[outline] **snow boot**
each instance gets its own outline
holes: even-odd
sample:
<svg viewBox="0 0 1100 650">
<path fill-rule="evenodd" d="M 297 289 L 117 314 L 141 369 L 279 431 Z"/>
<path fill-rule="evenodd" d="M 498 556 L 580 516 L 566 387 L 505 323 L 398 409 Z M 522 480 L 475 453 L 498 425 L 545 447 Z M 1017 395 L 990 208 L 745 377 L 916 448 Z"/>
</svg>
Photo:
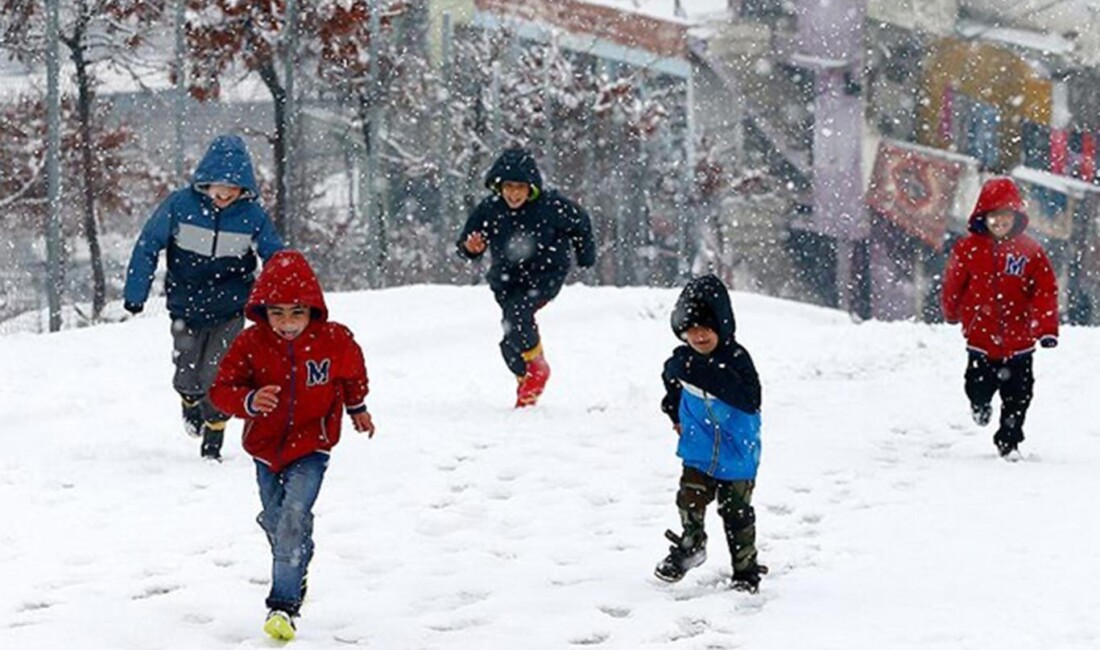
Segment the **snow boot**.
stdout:
<svg viewBox="0 0 1100 650">
<path fill-rule="evenodd" d="M 761 576 L 768 574 L 768 567 L 764 565 L 753 564 L 740 571 L 735 570 L 733 573 L 731 587 L 734 590 L 753 594 L 758 593 Z"/>
<path fill-rule="evenodd" d="M 288 641 L 294 638 L 296 631 L 296 626 L 292 615 L 282 610 L 276 609 L 271 609 L 268 613 L 263 629 L 268 635 L 277 640 Z"/>
<path fill-rule="evenodd" d="M 706 533 L 700 532 L 693 536 L 680 536 L 670 530 L 666 530 L 665 537 L 674 544 L 669 548 L 669 553 L 656 567 L 653 574 L 660 580 L 671 583 L 677 582 L 683 578 L 687 571 L 704 563 L 706 559 Z"/>
<path fill-rule="evenodd" d="M 992 411 L 991 403 L 981 404 L 971 403 L 971 412 L 974 422 L 979 426 L 985 427 L 991 421 Z"/>
<path fill-rule="evenodd" d="M 202 435 L 203 439 L 201 447 L 201 456 L 206 459 L 220 462 L 222 460 L 220 452 L 224 441 L 224 432 L 226 425 L 226 421 L 206 421 L 202 427 Z"/>
<path fill-rule="evenodd" d="M 188 436 L 195 438 L 200 436 L 203 423 L 201 404 L 201 397 L 189 397 L 181 396 L 182 414 L 184 429 Z"/>
<path fill-rule="evenodd" d="M 545 358 L 541 342 L 533 348 L 523 353 L 523 357 L 527 364 L 525 376 L 519 377 L 519 383 L 517 391 L 516 409 L 535 405 L 541 395 L 550 376 L 550 368 Z"/>
</svg>

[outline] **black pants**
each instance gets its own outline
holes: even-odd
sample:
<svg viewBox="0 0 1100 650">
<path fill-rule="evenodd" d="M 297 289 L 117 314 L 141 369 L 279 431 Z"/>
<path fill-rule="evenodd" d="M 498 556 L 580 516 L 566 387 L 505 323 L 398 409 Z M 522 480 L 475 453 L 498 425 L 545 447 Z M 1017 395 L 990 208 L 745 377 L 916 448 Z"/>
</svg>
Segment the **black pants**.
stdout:
<svg viewBox="0 0 1100 650">
<path fill-rule="evenodd" d="M 717 498 L 719 515 L 722 519 L 729 548 L 734 571 L 742 571 L 756 565 L 757 551 L 755 544 L 755 512 L 750 500 L 756 482 L 749 480 L 724 481 L 716 479 L 697 469 L 684 466 L 676 499 L 684 529 L 684 539 L 690 539 L 704 533 L 705 512 L 708 505 Z"/>
<path fill-rule="evenodd" d="M 1029 353 L 1001 361 L 992 360 L 980 353 L 970 351 L 965 377 L 965 390 L 972 404 L 989 405 L 993 397 L 999 391 L 1002 403 L 999 428 L 993 439 L 999 441 L 1018 444 L 1024 440 L 1023 425 L 1033 393 L 1034 380 L 1032 368 L 1033 354 Z"/>
<path fill-rule="evenodd" d="M 506 365 L 513 374 L 520 376 L 526 374 L 526 361 L 522 358 L 522 353 L 533 348 L 540 343 L 540 336 L 534 314 L 559 293 L 564 279 L 542 286 L 519 286 L 496 292 L 494 296 L 502 311 L 502 321 L 503 337 L 500 343 L 501 352 Z"/>
</svg>

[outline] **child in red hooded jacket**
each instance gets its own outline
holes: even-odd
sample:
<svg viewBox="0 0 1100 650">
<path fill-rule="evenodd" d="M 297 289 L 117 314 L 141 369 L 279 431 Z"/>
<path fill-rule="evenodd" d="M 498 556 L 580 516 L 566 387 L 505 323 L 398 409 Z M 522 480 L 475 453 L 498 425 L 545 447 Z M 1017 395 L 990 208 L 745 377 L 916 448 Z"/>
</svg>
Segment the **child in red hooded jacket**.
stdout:
<svg viewBox="0 0 1100 650">
<path fill-rule="evenodd" d="M 1032 359 L 1036 341 L 1044 348 L 1054 348 L 1058 341 L 1058 320 L 1057 281 L 1050 262 L 1041 245 L 1025 233 L 1028 221 L 1018 189 L 1010 178 L 993 178 L 985 183 L 969 222 L 970 233 L 953 247 L 945 272 L 942 299 L 944 316 L 948 323 L 961 323 L 968 346 L 969 359 L 965 375 L 965 388 L 975 422 L 981 426 L 988 424 L 992 414 L 991 400 L 999 390 L 1002 403 L 999 428 L 993 438 L 1001 457 L 1010 455 L 1024 439 L 1023 424 L 1033 391 Z"/>
<path fill-rule="evenodd" d="M 270 610 L 263 629 L 273 638 L 287 640 L 293 638 L 314 547 L 312 539 L 313 506 L 318 495 L 330 453 L 339 440 L 342 411 L 347 410 L 357 431 L 373 436 L 375 428 L 364 403 L 369 384 L 361 350 L 347 327 L 329 320 L 320 284 L 301 252 L 286 250 L 276 253 L 265 266 L 251 292 L 244 313 L 255 323 L 236 339 L 224 357 L 209 393 L 211 401 L 222 411 L 246 419 L 242 445 L 254 459 L 263 510 L 257 519 L 267 536 L 273 554 L 272 585 L 266 604 Z"/>
</svg>

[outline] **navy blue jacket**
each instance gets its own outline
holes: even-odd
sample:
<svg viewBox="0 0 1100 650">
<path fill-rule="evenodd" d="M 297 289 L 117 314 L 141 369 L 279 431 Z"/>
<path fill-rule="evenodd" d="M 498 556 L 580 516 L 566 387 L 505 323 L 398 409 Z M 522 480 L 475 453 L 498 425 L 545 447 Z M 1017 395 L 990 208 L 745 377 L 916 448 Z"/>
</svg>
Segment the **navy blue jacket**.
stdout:
<svg viewBox="0 0 1100 650">
<path fill-rule="evenodd" d="M 252 286 L 257 265 L 256 252 L 265 260 L 284 247 L 267 214 L 256 200 L 259 194 L 250 158 L 243 140 L 236 136 L 219 136 L 212 142 L 193 175 L 191 184 L 170 194 L 158 207 L 145 225 L 134 247 L 127 273 L 124 295 L 126 303 L 142 306 L 147 300 L 161 250 L 167 249 L 167 271 L 165 283 L 168 310 L 174 319 L 183 319 L 190 327 L 202 327 L 225 321 L 241 313 Z M 237 185 L 243 189 L 242 197 L 223 209 L 218 209 L 203 190 L 209 184 Z"/>
<path fill-rule="evenodd" d="M 486 277 L 493 291 L 499 293 L 522 288 L 546 291 L 564 281 L 570 267 L 569 249 L 573 250 L 579 267 L 589 267 L 595 263 L 595 248 L 589 216 L 582 208 L 555 190 L 543 188 L 541 175 L 531 154 L 522 149 L 515 148 L 504 151 L 487 173 L 485 184 L 493 192 L 471 212 L 457 242 L 458 251 L 467 258 L 476 259 L 482 254 L 470 254 L 463 244 L 472 232 L 480 232 L 487 242 L 492 261 Z M 500 194 L 500 184 L 505 181 L 526 182 L 532 187 L 528 201 L 517 210 L 512 210 Z"/>
<path fill-rule="evenodd" d="M 755 480 L 761 452 L 760 424 L 761 388 L 758 375 L 748 351 L 735 341 L 735 321 L 727 289 L 716 276 L 708 275 L 692 280 L 683 291 L 672 316 L 672 329 L 678 337 L 692 325 L 702 324 L 717 330 L 719 345 L 710 355 L 702 355 L 687 345 L 678 346 L 665 364 L 662 376 L 666 391 L 661 408 L 681 429 L 677 453 L 685 464 L 720 480 Z"/>
</svg>

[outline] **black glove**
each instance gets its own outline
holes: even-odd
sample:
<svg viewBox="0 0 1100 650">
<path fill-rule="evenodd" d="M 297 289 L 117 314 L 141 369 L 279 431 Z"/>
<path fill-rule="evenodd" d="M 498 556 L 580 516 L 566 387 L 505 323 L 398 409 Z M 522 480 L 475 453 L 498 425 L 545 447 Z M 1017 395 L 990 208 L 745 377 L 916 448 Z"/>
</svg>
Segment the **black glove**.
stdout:
<svg viewBox="0 0 1100 650">
<path fill-rule="evenodd" d="M 124 309 L 128 312 L 135 315 L 141 313 L 143 310 L 143 304 L 139 303 L 133 303 L 128 301 L 123 303 Z"/>
<path fill-rule="evenodd" d="M 1040 340 L 1041 347 L 1046 348 L 1053 348 L 1057 347 L 1058 343 L 1058 339 L 1054 336 L 1046 335 L 1048 336 L 1043 336 Z"/>
</svg>

